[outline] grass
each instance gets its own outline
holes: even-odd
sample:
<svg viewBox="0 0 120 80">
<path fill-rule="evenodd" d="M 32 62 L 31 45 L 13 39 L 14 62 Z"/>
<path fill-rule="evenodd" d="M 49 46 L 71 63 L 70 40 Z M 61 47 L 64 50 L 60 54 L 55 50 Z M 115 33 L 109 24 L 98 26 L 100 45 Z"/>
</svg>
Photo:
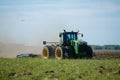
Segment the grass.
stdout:
<svg viewBox="0 0 120 80">
<path fill-rule="evenodd" d="M 4 58 L 0 58 L 0 80 L 120 80 L 120 59 L 116 59 L 102 60 L 98 60 L 90 59 L 92 60 L 82 59 L 78 59 L 74 60 L 70 59 L 59 60 L 55 59 L 50 59 L 46 60 L 38 58 Z"/>
</svg>

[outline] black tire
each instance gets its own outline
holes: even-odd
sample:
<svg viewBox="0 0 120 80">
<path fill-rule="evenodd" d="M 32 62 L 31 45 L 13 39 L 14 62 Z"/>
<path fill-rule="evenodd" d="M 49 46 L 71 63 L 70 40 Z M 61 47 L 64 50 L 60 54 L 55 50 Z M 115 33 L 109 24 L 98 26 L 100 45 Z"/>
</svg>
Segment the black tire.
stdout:
<svg viewBox="0 0 120 80">
<path fill-rule="evenodd" d="M 93 56 L 93 52 L 91 47 L 89 46 L 87 46 L 87 58 L 90 58 L 90 60 Z"/>
<path fill-rule="evenodd" d="M 87 45 L 79 45 L 79 53 L 81 54 L 78 54 L 78 58 L 83 58 L 87 57 Z"/>
<path fill-rule="evenodd" d="M 65 48 L 63 47 L 57 47 L 55 51 L 55 56 L 57 59 L 61 59 L 66 58 L 68 57 L 68 53 L 67 53 Z"/>
<path fill-rule="evenodd" d="M 72 59 L 70 58 L 75 59 L 77 58 L 77 57 L 76 53 L 75 55 L 74 47 L 69 46 L 67 50 L 68 54 L 68 58 Z"/>
<path fill-rule="evenodd" d="M 62 59 L 63 57 L 64 52 L 62 48 L 61 47 L 57 47 L 55 51 L 55 57 L 58 59 Z"/>
<path fill-rule="evenodd" d="M 76 58 L 76 56 L 74 52 L 74 49 L 72 47 L 68 46 L 64 47 L 63 46 L 61 47 L 57 47 L 55 51 L 55 56 L 57 59 L 61 59 L 70 58 L 68 59 L 72 58 Z"/>
<path fill-rule="evenodd" d="M 79 48 L 79 52 L 84 53 L 86 54 L 81 56 L 81 55 L 78 57 L 83 58 L 92 58 L 93 56 L 93 52 L 91 47 L 87 45 L 80 45 Z"/>
<path fill-rule="evenodd" d="M 54 50 L 55 49 L 51 47 L 53 46 L 45 46 L 44 48 L 43 46 L 42 55 L 44 59 L 53 58 L 55 57 Z"/>
</svg>

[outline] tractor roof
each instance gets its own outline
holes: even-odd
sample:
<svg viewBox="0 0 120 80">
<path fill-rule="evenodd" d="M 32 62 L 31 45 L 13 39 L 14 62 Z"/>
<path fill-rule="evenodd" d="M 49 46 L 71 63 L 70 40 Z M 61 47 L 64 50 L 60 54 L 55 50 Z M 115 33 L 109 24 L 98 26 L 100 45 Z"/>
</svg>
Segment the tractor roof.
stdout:
<svg viewBox="0 0 120 80">
<path fill-rule="evenodd" d="M 69 34 L 74 33 L 78 34 L 79 32 L 80 31 L 76 32 L 72 31 L 67 32 L 65 29 L 63 33 L 62 31 L 60 34 L 67 33 Z"/>
</svg>

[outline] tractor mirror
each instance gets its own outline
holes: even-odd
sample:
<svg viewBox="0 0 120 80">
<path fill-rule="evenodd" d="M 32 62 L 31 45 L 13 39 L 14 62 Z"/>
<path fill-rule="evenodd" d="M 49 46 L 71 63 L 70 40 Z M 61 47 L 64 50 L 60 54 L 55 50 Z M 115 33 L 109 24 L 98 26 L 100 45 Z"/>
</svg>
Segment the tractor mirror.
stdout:
<svg viewBox="0 0 120 80">
<path fill-rule="evenodd" d="M 61 37 L 61 34 L 59 34 L 59 37 Z"/>
<path fill-rule="evenodd" d="M 81 34 L 81 37 L 83 37 L 83 34 Z"/>
<path fill-rule="evenodd" d="M 44 46 L 46 43 L 46 41 L 43 41 Z"/>
</svg>

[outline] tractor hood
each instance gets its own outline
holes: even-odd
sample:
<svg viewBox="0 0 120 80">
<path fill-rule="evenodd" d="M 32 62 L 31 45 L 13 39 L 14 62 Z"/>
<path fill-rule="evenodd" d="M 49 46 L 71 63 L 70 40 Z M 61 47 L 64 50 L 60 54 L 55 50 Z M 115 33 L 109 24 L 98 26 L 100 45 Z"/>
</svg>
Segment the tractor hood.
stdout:
<svg viewBox="0 0 120 80">
<path fill-rule="evenodd" d="M 87 45 L 87 42 L 86 42 L 82 40 L 71 40 L 70 42 L 71 46 L 73 46 L 76 54 L 79 54 L 78 50 L 79 51 L 78 47 L 79 48 L 78 46 L 81 45 Z"/>
<path fill-rule="evenodd" d="M 72 40 L 70 41 L 71 45 L 76 45 L 74 44 L 81 45 L 87 45 L 87 42 L 82 40 Z"/>
</svg>

